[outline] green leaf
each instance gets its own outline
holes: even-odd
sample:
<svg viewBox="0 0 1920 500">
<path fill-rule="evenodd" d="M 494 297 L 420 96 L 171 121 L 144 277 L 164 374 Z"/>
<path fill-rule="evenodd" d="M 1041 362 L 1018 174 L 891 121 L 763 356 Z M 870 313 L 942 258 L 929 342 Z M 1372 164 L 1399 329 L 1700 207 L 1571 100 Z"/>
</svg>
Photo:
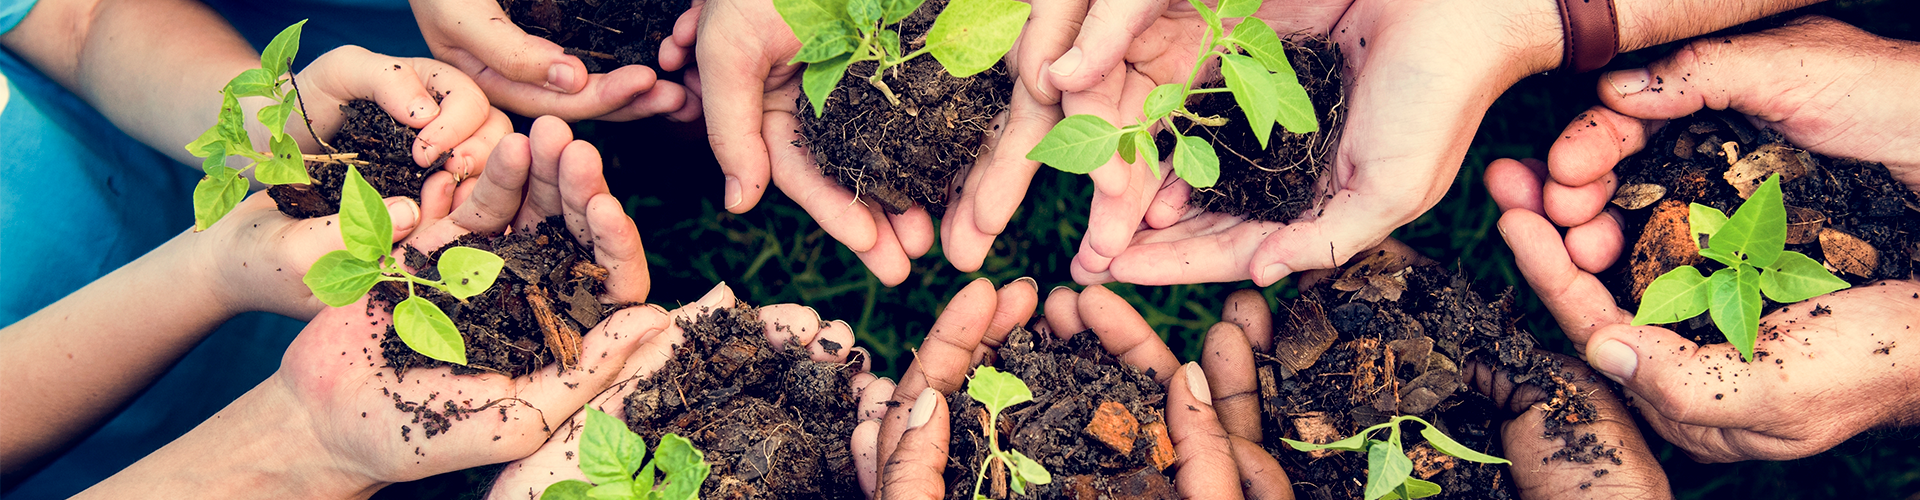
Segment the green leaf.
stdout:
<svg viewBox="0 0 1920 500">
<path fill-rule="evenodd" d="M 601 483 L 587 491 L 587 498 L 601 500 L 629 500 L 634 498 L 634 489 L 635 485 L 633 479 L 623 479 L 616 481 Z"/>
<path fill-rule="evenodd" d="M 580 470 L 594 483 L 604 485 L 617 481 L 630 480 L 645 462 L 646 448 L 643 439 L 628 428 L 625 423 L 591 406 L 587 406 L 580 448 Z"/>
<path fill-rule="evenodd" d="M 883 15 L 882 24 L 889 25 L 897 23 L 914 12 L 923 4 L 925 0 L 881 0 L 881 4 L 883 9 Z"/>
<path fill-rule="evenodd" d="M 1279 97 L 1267 71 L 1257 61 L 1244 55 L 1226 54 L 1222 60 L 1221 73 L 1235 101 L 1246 116 L 1248 125 L 1256 137 L 1262 149 L 1266 148 L 1279 111 Z"/>
<path fill-rule="evenodd" d="M 851 56 L 844 54 L 830 60 L 818 63 L 809 64 L 803 75 L 803 90 L 815 111 L 817 116 L 823 115 L 825 104 L 832 91 L 843 77 L 846 69 L 850 64 Z"/>
<path fill-rule="evenodd" d="M 1689 220 L 1690 233 L 1697 242 L 1700 235 L 1712 235 L 1718 232 L 1728 220 L 1727 216 L 1717 208 L 1696 203 L 1689 203 Z"/>
<path fill-rule="evenodd" d="M 1475 462 L 1494 464 L 1512 464 L 1508 460 L 1482 453 L 1467 447 L 1455 441 L 1430 424 L 1416 417 L 1411 419 L 1419 422 L 1424 425 L 1420 433 L 1434 449 L 1448 455 Z"/>
<path fill-rule="evenodd" d="M 588 498 L 588 491 L 592 489 L 593 485 L 583 481 L 570 479 L 552 484 L 544 490 L 540 498 L 546 500 L 584 500 Z"/>
<path fill-rule="evenodd" d="M 1210 29 L 1217 33 L 1224 33 L 1221 17 L 1217 12 L 1209 7 L 1201 0 L 1188 0 L 1188 3 L 1194 7 L 1202 16 Z"/>
<path fill-rule="evenodd" d="M 938 17 L 925 36 L 931 53 L 955 78 L 965 78 L 989 69 L 1008 52 L 1019 35 L 1031 10 L 1031 5 L 1014 0 L 952 0 Z"/>
<path fill-rule="evenodd" d="M 417 352 L 431 358 L 464 366 L 467 361 L 463 339 L 449 317 L 430 301 L 418 296 L 411 296 L 394 307 L 393 315 L 396 333 L 404 343 Z"/>
<path fill-rule="evenodd" d="M 231 95 L 225 95 L 223 99 L 223 106 L 218 116 L 218 120 L 215 126 L 221 138 L 226 144 L 227 153 L 245 154 L 241 152 L 251 151 L 253 144 L 245 127 L 243 110 L 235 97 Z"/>
<path fill-rule="evenodd" d="M 1280 75 L 1289 80 L 1297 80 L 1297 76 L 1287 57 L 1284 45 L 1274 30 L 1261 19 L 1249 18 L 1236 26 L 1230 39 L 1249 55 L 1261 63 L 1268 71 Z"/>
<path fill-rule="evenodd" d="M 1243 18 L 1251 16 L 1261 7 L 1261 0 L 1220 0 L 1217 14 L 1219 18 L 1226 19 Z"/>
<path fill-rule="evenodd" d="M 311 183 L 299 146 L 290 135 L 280 134 L 272 137 L 271 143 L 272 157 L 266 161 L 259 162 L 254 169 L 255 179 L 266 185 L 295 184 Z M 382 212 L 386 212 L 383 205 Z"/>
<path fill-rule="evenodd" d="M 1196 136 L 1179 136 L 1171 160 L 1175 173 L 1195 188 L 1205 188 L 1213 186 L 1219 178 L 1219 160 L 1211 144 Z"/>
<path fill-rule="evenodd" d="M 281 33 L 277 34 L 261 53 L 261 61 L 263 69 L 271 75 L 277 76 L 288 72 L 292 60 L 297 56 L 303 27 L 307 20 L 304 19 L 286 28 Z"/>
<path fill-rule="evenodd" d="M 1716 325 L 1726 338 L 1742 355 L 1743 359 L 1751 361 L 1757 336 L 1761 303 L 1757 271 L 1749 266 L 1742 266 L 1738 268 L 1726 268 L 1715 272 L 1709 279 L 1709 286 L 1712 291 L 1710 315 Z"/>
<path fill-rule="evenodd" d="M 1008 481 L 1010 488 L 1018 495 L 1026 495 L 1026 482 L 1016 473 L 1012 474 L 1009 474 Z"/>
<path fill-rule="evenodd" d="M 224 166 L 210 165 L 206 168 L 208 173 L 196 186 L 193 196 L 196 231 L 204 231 L 223 217 L 245 198 L 249 184 L 246 179 L 238 175 L 238 171 Z"/>
<path fill-rule="evenodd" d="M 990 366 L 983 366 L 976 369 L 967 386 L 967 394 L 987 408 L 994 415 L 1011 406 L 1033 400 L 1033 394 L 1027 385 L 1016 376 L 1002 372 Z"/>
<path fill-rule="evenodd" d="M 1045 485 L 1050 483 L 1052 478 L 1050 472 L 1040 463 L 1026 456 L 1018 450 L 1011 450 L 1009 454 L 1012 458 L 1013 465 L 1009 468 L 1027 483 Z"/>
<path fill-rule="evenodd" d="M 285 100 L 279 103 L 262 108 L 257 113 L 258 120 L 269 129 L 270 133 L 276 136 L 285 135 L 285 124 L 298 106 L 297 91 L 290 90 Z"/>
<path fill-rule="evenodd" d="M 635 477 L 632 486 L 632 493 L 635 498 L 647 498 L 659 496 L 655 495 L 653 491 L 657 475 L 657 464 L 653 462 L 649 462 L 643 467 Z"/>
<path fill-rule="evenodd" d="M 1368 440 L 1367 436 L 1379 426 L 1361 431 L 1353 436 L 1325 444 L 1315 444 L 1283 438 L 1282 441 L 1298 451 L 1333 450 L 1358 452 L 1364 450 Z"/>
<path fill-rule="evenodd" d="M 302 280 L 318 299 L 330 307 L 341 307 L 351 304 L 367 294 L 380 280 L 381 271 L 376 263 L 362 260 L 343 250 L 335 250 L 318 259 L 308 270 Z"/>
<path fill-rule="evenodd" d="M 848 0 L 846 7 L 846 11 L 854 25 L 869 30 L 876 26 L 882 15 L 882 8 L 880 0 Z"/>
<path fill-rule="evenodd" d="M 662 436 L 656 449 L 654 462 L 666 474 L 665 498 L 669 500 L 691 500 L 697 498 L 700 487 L 711 472 L 711 465 L 704 461 L 704 454 L 688 440 L 676 434 L 669 433 Z"/>
<path fill-rule="evenodd" d="M 1118 142 L 1118 153 L 1122 160 L 1130 164 L 1135 163 L 1137 159 L 1137 141 L 1133 140 L 1133 133 L 1126 133 Z"/>
<path fill-rule="evenodd" d="M 845 0 L 773 0 L 773 6 L 794 34 L 797 40 L 805 41 L 815 38 L 817 33 L 823 30 L 827 30 L 851 21 L 847 16 L 847 5 Z"/>
<path fill-rule="evenodd" d="M 379 193 L 365 180 L 353 165 L 347 167 L 347 178 L 342 189 L 340 207 L 340 219 L 341 231 L 346 250 L 362 260 L 377 262 L 379 258 L 390 253 L 392 246 L 392 225 L 390 215 Z"/>
<path fill-rule="evenodd" d="M 1656 278 L 1643 293 L 1641 303 L 1631 323 L 1636 326 L 1640 325 L 1674 323 L 1697 316 L 1708 309 L 1712 292 L 1707 279 L 1694 266 L 1680 266 Z"/>
<path fill-rule="evenodd" d="M 1440 494 L 1442 490 L 1439 485 L 1410 476 L 1401 487 L 1384 496 L 1382 500 L 1415 499 L 1428 497 Z"/>
<path fill-rule="evenodd" d="M 898 58 L 904 55 L 899 33 L 890 29 L 882 29 L 877 35 L 877 41 L 883 49 L 887 51 L 887 57 L 892 58 Z"/>
<path fill-rule="evenodd" d="M 1760 282 L 1761 289 L 1766 297 L 1780 303 L 1789 304 L 1802 301 L 1817 296 L 1848 288 L 1850 284 L 1826 270 L 1822 264 L 1798 252 L 1784 251 L 1770 268 L 1761 273 Z"/>
<path fill-rule="evenodd" d="M 811 34 L 809 39 L 805 39 L 802 47 L 788 63 L 818 63 L 827 61 L 839 56 L 849 54 L 855 50 L 859 40 L 843 22 L 834 22 Z"/>
<path fill-rule="evenodd" d="M 277 87 L 277 75 L 262 68 L 252 68 L 242 72 L 229 81 L 222 92 L 235 97 L 271 96 Z"/>
<path fill-rule="evenodd" d="M 1786 219 L 1778 174 L 1773 174 L 1763 183 L 1709 239 L 1709 245 L 1716 251 L 1741 255 L 1748 264 L 1758 267 L 1771 267 L 1785 246 Z"/>
<path fill-rule="evenodd" d="M 186 151 L 195 156 L 202 158 L 225 157 L 226 145 L 223 135 L 223 131 L 220 125 L 217 123 L 205 131 L 197 138 L 185 146 Z"/>
<path fill-rule="evenodd" d="M 1156 87 L 1148 94 L 1143 106 L 1143 112 L 1146 122 L 1152 122 L 1169 115 L 1172 111 L 1181 107 L 1185 100 L 1187 88 L 1181 84 L 1164 84 Z"/>
<path fill-rule="evenodd" d="M 1157 145 L 1152 134 L 1143 129 L 1135 132 L 1131 134 L 1131 140 L 1136 143 L 1136 148 L 1149 162 L 1148 166 L 1158 172 L 1158 167 L 1157 163 L 1161 158 Z"/>
<path fill-rule="evenodd" d="M 1105 164 L 1117 150 L 1120 130 L 1097 116 L 1081 114 L 1067 117 L 1054 126 L 1041 141 L 1026 155 L 1027 159 L 1041 162 L 1063 171 L 1076 174 L 1086 174 Z"/>
<path fill-rule="evenodd" d="M 1368 448 L 1368 477 L 1365 487 L 1364 498 L 1370 500 L 1381 498 L 1404 483 L 1411 475 L 1412 463 L 1401 448 L 1397 433 L 1387 441 L 1375 441 Z"/>
<path fill-rule="evenodd" d="M 491 287 L 504 265 L 503 259 L 495 254 L 475 248 L 463 246 L 455 246 L 445 250 L 437 262 L 437 267 L 449 293 L 463 300 L 484 292 Z"/>
<path fill-rule="evenodd" d="M 1290 77 L 1283 77 L 1279 75 L 1269 75 L 1270 81 L 1274 82 L 1277 95 L 1278 110 L 1275 121 L 1289 132 L 1296 134 L 1308 134 L 1319 130 L 1318 116 L 1310 97 L 1299 83 Z"/>
</svg>

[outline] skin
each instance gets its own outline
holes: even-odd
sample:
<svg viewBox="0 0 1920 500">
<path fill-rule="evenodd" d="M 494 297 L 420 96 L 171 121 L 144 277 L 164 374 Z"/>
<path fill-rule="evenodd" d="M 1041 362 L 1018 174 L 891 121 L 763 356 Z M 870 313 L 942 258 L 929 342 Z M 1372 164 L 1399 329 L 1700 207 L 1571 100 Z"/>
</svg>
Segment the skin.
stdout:
<svg viewBox="0 0 1920 500">
<path fill-rule="evenodd" d="M 498 2 L 482 0 L 410 0 L 410 4 L 433 56 L 458 68 L 477 83 L 496 106 L 522 116 L 555 115 L 570 121 L 589 119 L 625 121 L 661 115 L 682 123 L 700 117 L 699 101 L 679 84 L 659 80 L 653 69 L 638 65 L 621 67 L 604 74 L 589 74 L 581 61 L 547 39 L 526 33 L 510 20 Z"/>
<path fill-rule="evenodd" d="M 391 316 L 362 301 L 322 311 L 291 345 L 279 371 L 193 431 L 80 495 L 84 497 L 174 496 L 283 497 L 364 498 L 388 484 L 526 456 L 536 450 L 569 415 L 552 409 L 578 407 L 610 384 L 639 345 L 667 329 L 670 319 L 664 309 L 648 305 L 619 310 L 584 335 L 580 367 L 564 371 L 556 364 L 517 380 L 496 374 L 453 376 L 446 369 L 414 370 L 400 376 L 373 358 Z M 491 155 L 494 162 L 451 210 L 421 208 L 418 226 L 403 243 L 429 250 L 468 233 L 498 233 L 520 221 L 585 209 L 584 228 L 569 226 L 576 236 L 592 239 L 597 262 L 609 268 L 609 302 L 644 301 L 646 276 L 637 233 L 616 202 L 608 206 L 597 153 L 579 141 L 558 149 L 543 146 L 560 120 L 545 119 L 535 124 L 533 137 L 509 135 Z M 464 408 L 481 408 L 436 437 L 427 437 L 424 428 L 395 430 L 418 424 L 415 414 L 395 411 L 396 397 L 409 402 L 450 401 Z M 537 182 L 550 164 L 562 181 L 555 185 Z M 231 437 L 238 434 L 260 438 L 236 447 Z M 545 206 L 540 199 L 561 199 L 560 206 Z"/>
</svg>

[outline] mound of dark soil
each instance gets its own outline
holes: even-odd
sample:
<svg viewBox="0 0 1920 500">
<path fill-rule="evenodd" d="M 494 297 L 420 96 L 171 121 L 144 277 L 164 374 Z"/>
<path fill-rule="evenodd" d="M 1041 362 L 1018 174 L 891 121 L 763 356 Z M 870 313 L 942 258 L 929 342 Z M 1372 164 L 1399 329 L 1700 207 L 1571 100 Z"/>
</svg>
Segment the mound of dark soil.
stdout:
<svg viewBox="0 0 1920 500">
<path fill-rule="evenodd" d="M 1319 193 L 1318 181 L 1331 164 L 1346 114 L 1342 83 L 1342 58 L 1337 46 L 1317 37 L 1287 44 L 1288 57 L 1319 114 L 1319 131 L 1298 135 L 1275 125 L 1264 151 L 1229 93 L 1203 94 L 1190 98 L 1189 109 L 1201 117 L 1219 116 L 1230 118 L 1226 126 L 1212 127 L 1186 123 L 1181 133 L 1201 137 L 1214 144 L 1220 161 L 1220 177 L 1214 187 L 1194 190 L 1189 199 L 1191 207 L 1264 221 L 1286 222 L 1317 205 Z M 1173 134 L 1162 132 L 1156 144 L 1163 156 L 1172 154 Z"/>
<path fill-rule="evenodd" d="M 1551 395 L 1547 434 L 1570 444 L 1555 457 L 1587 463 L 1612 460 L 1614 451 L 1574 424 L 1593 420 L 1597 414 L 1555 359 L 1534 352 L 1535 339 L 1514 327 L 1510 311 L 1515 299 L 1509 289 L 1490 302 L 1473 290 L 1462 276 L 1435 265 L 1410 266 L 1396 255 L 1381 253 L 1345 268 L 1342 274 L 1303 292 L 1300 298 L 1282 302 L 1274 324 L 1274 351 L 1255 356 L 1266 441 L 1262 444 L 1282 463 L 1302 500 L 1362 498 L 1368 460 L 1361 452 L 1297 452 L 1278 439 L 1282 437 L 1315 443 L 1332 442 L 1399 415 L 1417 415 L 1468 447 L 1500 457 L 1499 424 L 1512 416 L 1466 386 L 1462 373 L 1468 362 L 1479 362 L 1516 375 L 1515 381 L 1544 387 Z M 1414 476 L 1439 484 L 1445 492 L 1439 498 L 1476 499 L 1517 498 L 1507 466 L 1475 463 L 1442 455 L 1424 443 L 1412 426 L 1403 429 L 1402 439 L 1415 464 Z"/>
<path fill-rule="evenodd" d="M 896 107 L 868 79 L 879 63 L 870 61 L 853 64 L 828 98 L 824 116 L 815 117 L 808 95 L 797 99 L 801 139 L 795 144 L 809 148 L 818 167 L 844 185 L 879 202 L 889 213 L 901 213 L 914 206 L 924 206 L 936 220 L 943 216 L 950 190 L 981 153 L 992 130 L 991 119 L 1007 108 L 1014 83 L 1003 63 L 966 79 L 954 79 L 931 55 L 922 55 L 888 71 L 882 79 L 902 102 Z M 929 0 L 897 26 L 905 52 L 918 51 L 936 16 L 946 5 L 946 0 Z"/>
<path fill-rule="evenodd" d="M 1163 417 L 1166 393 L 1151 374 L 1126 365 L 1106 351 L 1092 331 L 1081 332 L 1067 341 L 1017 327 L 997 351 L 999 368 L 1024 380 L 1034 392 L 1034 400 L 1003 411 L 997 430 L 1002 446 L 1017 450 L 1044 465 L 1054 478 L 1049 485 L 1029 486 L 1027 498 L 1094 498 L 1177 499 L 1171 477 L 1163 472 L 1176 458 Z M 948 396 L 951 419 L 951 441 L 945 478 L 949 491 L 946 498 L 971 499 L 979 468 L 989 455 L 988 439 L 983 430 L 989 413 L 963 390 Z M 1005 468 L 996 465 L 982 493 L 994 498 L 1009 498 Z"/>
<path fill-rule="evenodd" d="M 566 53 L 579 57 L 590 73 L 605 73 L 626 65 L 644 65 L 659 70 L 658 50 L 662 41 L 671 35 L 676 21 L 691 6 L 691 0 L 498 0 L 501 6 L 515 23 L 528 33 L 548 39 L 563 47 Z"/>
<path fill-rule="evenodd" d="M 426 178 L 442 168 L 452 152 L 445 152 L 429 166 L 421 167 L 415 164 L 411 150 L 418 131 L 402 124 L 382 110 L 377 103 L 367 100 L 355 100 L 341 106 L 346 121 L 330 143 L 342 153 L 358 153 L 356 160 L 368 163 L 357 167 L 363 177 L 383 196 L 404 196 L 418 200 Z M 284 214 L 297 219 L 322 217 L 338 213 L 341 191 L 346 178 L 346 164 L 309 161 L 306 166 L 313 183 L 309 185 L 277 185 L 270 188 L 269 193 Z"/>
<path fill-rule="evenodd" d="M 857 359 L 844 364 L 813 362 L 806 347 L 790 340 L 782 349 L 771 348 L 756 310 L 743 305 L 708 312 L 694 321 L 677 322 L 686 333 L 685 342 L 675 346 L 672 359 L 655 375 L 640 381 L 626 400 L 627 425 L 652 443 L 665 433 L 676 433 L 692 441 L 713 469 L 701 489 L 700 498 L 735 499 L 758 498 L 859 498 L 862 494 L 856 481 L 849 443 L 856 422 L 856 402 L 848 384 L 860 364 Z"/>
<path fill-rule="evenodd" d="M 469 234 L 427 256 L 406 245 L 406 262 L 420 278 L 441 279 L 435 264 L 447 247 L 466 246 L 492 252 L 505 259 L 505 268 L 490 289 L 464 302 L 431 287 L 415 287 L 415 291 L 441 308 L 451 318 L 465 340 L 468 366 L 454 365 L 426 357 L 405 346 L 390 324 L 381 342 L 387 365 L 402 377 L 408 369 L 450 366 L 455 374 L 500 373 L 517 378 L 529 374 L 557 361 L 567 369 L 577 365 L 581 338 L 609 312 L 631 304 L 607 305 L 600 303 L 608 270 L 593 263 L 591 249 L 578 244 L 567 232 L 561 216 L 554 216 L 537 225 L 533 231 L 511 233 L 501 236 Z M 373 297 L 388 309 L 408 296 L 405 284 L 385 281 L 373 289 Z"/>
<path fill-rule="evenodd" d="M 1744 200 L 1734 182 L 1757 186 L 1767 172 L 1782 171 L 1782 187 L 1789 223 L 1787 250 L 1797 251 L 1822 263 L 1855 286 L 1882 279 L 1906 279 L 1912 275 L 1920 249 L 1920 197 L 1894 179 L 1883 164 L 1813 154 L 1788 145 L 1777 132 L 1753 128 L 1741 115 L 1727 112 L 1703 112 L 1670 122 L 1651 139 L 1647 148 L 1616 165 L 1620 188 L 1613 205 L 1622 209 L 1629 254 L 1601 277 L 1621 305 L 1637 305 L 1647 283 L 1679 265 L 1695 265 L 1708 274 L 1725 266 L 1700 256 L 1688 230 L 1688 203 L 1700 203 L 1732 215 Z M 1669 327 L 1704 344 L 1725 342 L 1706 314 Z M 1782 306 L 1767 300 L 1766 312 Z"/>
</svg>

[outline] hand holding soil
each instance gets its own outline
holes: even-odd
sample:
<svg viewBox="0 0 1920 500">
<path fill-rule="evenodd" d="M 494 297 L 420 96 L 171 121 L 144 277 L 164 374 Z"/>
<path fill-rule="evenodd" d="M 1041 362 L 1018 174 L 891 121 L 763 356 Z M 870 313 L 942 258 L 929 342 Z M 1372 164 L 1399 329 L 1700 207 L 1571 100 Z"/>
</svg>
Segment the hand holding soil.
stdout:
<svg viewBox="0 0 1920 500">
<path fill-rule="evenodd" d="M 262 190 L 250 196 L 218 223 L 206 231 L 193 234 L 190 239 L 201 243 L 208 250 L 194 253 L 210 257 L 208 268 L 218 269 L 222 275 L 210 288 L 226 295 L 220 304 L 230 304 L 238 311 L 268 311 L 298 319 L 310 319 L 327 307 L 302 280 L 308 270 L 322 255 L 345 248 L 338 226 L 339 215 L 307 219 L 292 219 L 279 211 L 273 199 Z M 385 198 L 396 242 L 405 239 L 417 226 L 421 217 L 420 205 L 403 196 Z M 441 194 L 439 199 L 429 197 L 428 204 L 445 204 L 448 194 Z M 230 265 L 237 262 L 248 264 L 243 266 Z"/>
<path fill-rule="evenodd" d="M 673 82 L 660 81 L 654 69 L 639 64 L 622 66 L 603 73 L 591 73 L 582 60 L 553 42 L 526 32 L 506 14 L 497 0 L 413 0 L 411 4 L 422 33 L 435 57 L 455 66 L 473 79 L 497 107 L 525 116 L 555 115 L 569 121 L 591 119 L 626 121 L 664 114 L 677 121 L 690 121 L 699 117 L 698 99 L 690 99 L 686 88 Z"/>
<path fill-rule="evenodd" d="M 1569 394 L 1557 394 L 1536 386 L 1513 382 L 1515 373 L 1495 370 L 1485 364 L 1475 363 L 1467 365 L 1468 385 L 1500 406 L 1516 415 L 1500 428 L 1505 457 L 1520 466 L 1512 468 L 1515 485 L 1524 499 L 1589 498 L 1623 498 L 1644 499 L 1671 498 L 1672 494 L 1665 474 L 1636 425 L 1628 408 L 1608 384 L 1601 382 L 1592 369 L 1576 359 L 1555 353 L 1536 350 L 1539 355 L 1559 359 L 1572 389 L 1584 394 L 1595 414 L 1580 427 L 1596 441 L 1616 445 L 1618 452 L 1607 458 L 1617 458 L 1621 462 L 1599 461 L 1586 464 L 1556 459 L 1573 437 L 1560 430 L 1565 422 L 1550 425 L 1547 421 L 1555 408 L 1567 404 Z M 1597 473 L 1596 465 L 1604 467 L 1607 472 Z"/>
<path fill-rule="evenodd" d="M 489 160 L 489 154 L 500 137 L 512 132 L 512 126 L 505 115 L 489 106 L 489 101 L 472 80 L 446 64 L 430 59 L 388 57 L 348 45 L 323 54 L 295 77 L 304 109 L 311 114 L 313 131 L 325 139 L 332 139 L 348 120 L 342 106 L 357 99 L 370 99 L 401 124 L 420 131 L 411 146 L 414 163 L 424 168 L 449 155 L 445 168 L 459 177 L 477 176 Z M 296 117 L 287 126 L 288 133 L 300 143 L 302 151 L 323 152 Z"/>
</svg>

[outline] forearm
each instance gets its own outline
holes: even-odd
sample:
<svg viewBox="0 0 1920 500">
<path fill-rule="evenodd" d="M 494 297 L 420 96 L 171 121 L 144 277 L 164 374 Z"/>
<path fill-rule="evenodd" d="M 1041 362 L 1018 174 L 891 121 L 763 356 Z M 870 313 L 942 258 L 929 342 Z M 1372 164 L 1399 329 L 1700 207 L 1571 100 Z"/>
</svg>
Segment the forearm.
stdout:
<svg viewBox="0 0 1920 500">
<path fill-rule="evenodd" d="M 210 270 L 196 260 L 190 234 L 185 234 L 26 318 L 0 331 L 0 381 L 7 403 L 0 407 L 0 454 L 0 462 L 9 474 L 85 435 L 134 398 L 210 332 L 233 314 L 226 302 L 214 296 Z"/>
<path fill-rule="evenodd" d="M 1617 51 L 1623 53 L 1705 34 L 1796 8 L 1816 3 L 1820 0 L 1613 0 L 1618 36 Z M 1532 62 L 1528 66 L 1537 72 L 1558 68 L 1562 63 L 1564 37 L 1557 0 L 1507 0 L 1519 4 L 1518 14 L 1507 17 L 1527 26 L 1514 27 L 1514 35 L 1528 41 L 1520 46 L 1534 49 L 1524 52 Z"/>
<path fill-rule="evenodd" d="M 166 498 L 281 499 L 285 498 L 366 499 L 384 485 L 367 479 L 336 461 L 319 441 L 314 423 L 298 411 L 286 411 L 298 404 L 281 375 L 276 374 L 182 437 L 74 498 Z"/>
</svg>

